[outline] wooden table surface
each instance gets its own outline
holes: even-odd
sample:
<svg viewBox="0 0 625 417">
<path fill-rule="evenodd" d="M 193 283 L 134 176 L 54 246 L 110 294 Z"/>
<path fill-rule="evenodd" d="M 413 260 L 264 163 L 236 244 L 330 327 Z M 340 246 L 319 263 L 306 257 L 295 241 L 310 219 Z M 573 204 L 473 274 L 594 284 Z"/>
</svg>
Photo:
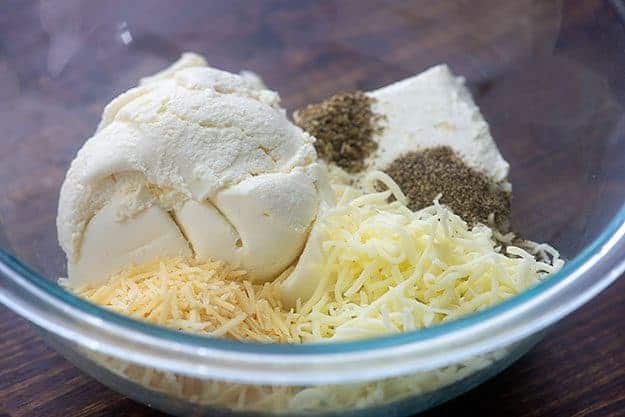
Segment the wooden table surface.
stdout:
<svg viewBox="0 0 625 417">
<path fill-rule="evenodd" d="M 57 192 L 70 159 L 96 125 L 104 103 L 188 49 L 204 53 L 215 66 L 234 71 L 247 67 L 261 74 L 272 88 L 278 89 L 288 110 L 342 90 L 371 89 L 410 75 L 438 62 L 448 62 L 456 72 L 465 76 L 506 158 L 512 162 L 511 180 L 515 186 L 513 224 L 534 239 L 553 242 L 567 255 L 586 245 L 625 198 L 625 169 L 620 156 L 625 150 L 625 76 L 625 32 L 618 15 L 625 12 L 621 0 L 538 0 L 404 1 L 218 2 L 191 1 L 183 3 L 158 0 L 144 3 L 147 13 L 121 1 L 85 3 L 80 0 L 43 1 L 5 1 L 0 4 L 0 120 L 3 131 L 0 156 L 0 242 L 50 278 L 64 273 L 64 260 L 56 241 L 54 221 Z M 625 280 L 620 280 L 577 312 L 564 320 L 530 353 L 499 376 L 455 400 L 427 412 L 424 416 L 625 417 Z M 45 345 L 24 320 L 0 306 L 0 417 L 67 417 L 160 416 L 164 415 L 129 400 L 90 379 Z M 526 184 L 537 184 L 547 176 L 550 182 L 542 194 Z M 574 148 L 561 153 L 561 145 Z"/>
</svg>

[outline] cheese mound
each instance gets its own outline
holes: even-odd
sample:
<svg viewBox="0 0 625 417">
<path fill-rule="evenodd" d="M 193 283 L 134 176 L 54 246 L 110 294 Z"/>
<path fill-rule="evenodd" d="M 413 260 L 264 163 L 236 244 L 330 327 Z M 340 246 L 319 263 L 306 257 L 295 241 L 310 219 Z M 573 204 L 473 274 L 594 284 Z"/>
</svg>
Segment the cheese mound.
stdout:
<svg viewBox="0 0 625 417">
<path fill-rule="evenodd" d="M 183 331 L 250 341 L 293 343 L 362 338 L 419 329 L 489 307 L 538 283 L 544 276 L 559 269 L 563 263 L 556 250 L 547 245 L 528 243 L 528 250 L 508 244 L 505 255 L 487 225 L 477 225 L 470 229 L 466 222 L 436 200 L 432 206 L 413 213 L 406 207 L 400 190 L 386 174 L 378 172 L 368 178 L 371 191 L 380 180 L 388 187 L 387 191 L 364 194 L 352 187 L 334 184 L 340 198 L 337 207 L 328 209 L 318 221 L 307 247 L 316 246 L 318 256 L 299 260 L 310 263 L 306 269 L 318 284 L 308 299 L 297 299 L 293 308 L 285 308 L 282 298 L 289 281 L 300 277 L 288 270 L 271 283 L 251 283 L 244 271 L 236 270 L 221 262 L 204 262 L 179 258 L 165 259 L 145 265 L 127 268 L 112 276 L 105 285 L 76 287 L 65 279 L 64 284 L 87 300 L 130 316 Z"/>
<path fill-rule="evenodd" d="M 319 168 L 312 137 L 290 122 L 281 106 L 278 94 L 263 87 L 257 78 L 229 73 L 213 68 L 199 55 L 186 53 L 168 69 L 141 81 L 139 85 L 120 95 L 105 107 L 98 130 L 83 145 L 72 162 L 60 191 L 57 221 L 57 234 L 68 261 L 68 277 L 79 285 L 88 282 L 101 282 L 127 265 L 142 264 L 166 257 L 196 257 L 204 260 L 219 259 L 246 270 L 251 281 L 269 281 L 289 267 L 299 256 L 318 212 L 332 193 L 326 183 L 325 172 Z"/>
</svg>

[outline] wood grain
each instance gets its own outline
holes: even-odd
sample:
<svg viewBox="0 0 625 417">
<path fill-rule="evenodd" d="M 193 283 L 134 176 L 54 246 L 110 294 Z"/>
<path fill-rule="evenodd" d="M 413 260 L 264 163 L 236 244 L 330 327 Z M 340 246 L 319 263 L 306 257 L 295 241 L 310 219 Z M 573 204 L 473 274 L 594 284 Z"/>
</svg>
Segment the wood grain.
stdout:
<svg viewBox="0 0 625 417">
<path fill-rule="evenodd" d="M 245 67 L 261 74 L 269 86 L 280 91 L 285 106 L 290 110 L 340 91 L 375 88 L 413 74 L 439 62 L 448 62 L 454 71 L 465 76 L 505 156 L 512 164 L 511 180 L 514 185 L 513 226 L 533 239 L 553 242 L 569 257 L 595 238 L 625 199 L 625 116 L 625 30 L 610 0 L 558 0 L 386 1 L 379 0 L 207 2 L 196 0 L 180 3 L 161 0 L 146 2 L 139 8 L 121 0 L 85 3 L 79 0 L 62 0 L 53 2 L 7 1 L 0 3 L 0 120 L 3 131 L 0 156 L 0 243 L 52 279 L 65 273 L 64 259 L 56 241 L 55 218 L 58 191 L 70 160 L 97 124 L 102 107 L 115 95 L 135 84 L 137 79 L 161 68 L 185 50 L 201 52 L 215 66 L 236 72 Z M 457 399 L 424 414 L 428 416 L 625 417 L 625 332 L 621 321 L 625 314 L 625 280 L 621 280 L 578 312 L 565 320 L 533 351 L 500 376 Z M 34 330 L 12 313 L 0 307 L 0 417 L 155 416 L 164 415 L 133 402 L 91 380 L 42 343 Z M 126 29 L 134 36 L 129 46 L 119 40 Z"/>
</svg>

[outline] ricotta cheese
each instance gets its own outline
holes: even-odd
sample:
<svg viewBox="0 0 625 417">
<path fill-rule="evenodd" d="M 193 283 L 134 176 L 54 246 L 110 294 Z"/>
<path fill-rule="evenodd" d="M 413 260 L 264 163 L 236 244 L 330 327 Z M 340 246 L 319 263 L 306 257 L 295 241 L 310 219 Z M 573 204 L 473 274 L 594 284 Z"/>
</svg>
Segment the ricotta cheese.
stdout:
<svg viewBox="0 0 625 417">
<path fill-rule="evenodd" d="M 235 267 L 246 267 L 252 280 L 267 280 L 275 277 L 297 258 L 318 210 L 322 196 L 332 195 L 323 189 L 329 187 L 324 171 L 316 168 L 316 154 L 312 143 L 314 139 L 290 122 L 280 105 L 278 93 L 265 89 L 258 77 L 248 74 L 241 76 L 208 67 L 204 59 L 196 54 L 184 54 L 180 60 L 167 69 L 141 81 L 140 85 L 115 98 L 105 109 L 96 133 L 85 143 L 70 166 L 61 190 L 57 220 L 59 242 L 67 255 L 69 280 L 102 280 L 119 269 L 119 265 L 183 254 L 179 245 L 151 245 L 143 238 L 140 258 L 130 254 L 124 256 L 112 247 L 125 247 L 106 230 L 122 230 L 121 219 L 127 231 L 157 239 L 172 235 L 172 227 L 179 234 L 186 233 L 191 250 L 202 259 L 220 258 L 232 261 Z M 169 222 L 151 223 L 138 220 L 153 206 L 158 206 L 151 212 L 174 215 Z M 84 261 L 106 255 L 120 257 L 99 262 Z M 88 227 L 95 220 L 98 226 Z"/>
</svg>

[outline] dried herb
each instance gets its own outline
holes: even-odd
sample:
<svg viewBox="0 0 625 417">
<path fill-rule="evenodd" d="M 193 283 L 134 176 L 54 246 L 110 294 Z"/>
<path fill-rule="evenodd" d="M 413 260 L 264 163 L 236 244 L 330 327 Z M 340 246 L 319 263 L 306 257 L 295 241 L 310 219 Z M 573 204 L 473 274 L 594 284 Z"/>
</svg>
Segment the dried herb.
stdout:
<svg viewBox="0 0 625 417">
<path fill-rule="evenodd" d="M 373 99 L 362 92 L 353 92 L 338 94 L 318 104 L 309 105 L 295 112 L 294 117 L 296 124 L 316 138 L 315 147 L 320 158 L 333 163 L 352 173 L 360 171 L 364 168 L 364 160 L 377 149 L 377 143 L 373 140 L 373 136 L 380 132 L 379 122 L 381 118 L 372 111 L 371 107 Z"/>
<path fill-rule="evenodd" d="M 385 171 L 398 184 L 409 200 L 409 207 L 413 210 L 417 210 L 432 204 L 433 199 L 442 192 L 441 202 L 449 207 L 458 215 L 471 224 L 479 223 L 488 224 L 488 216 L 493 213 L 496 227 L 505 232 L 508 228 L 508 221 L 510 213 L 510 193 L 495 184 L 484 175 L 467 166 L 449 147 L 437 147 L 411 152 L 402 155 L 392 162 Z"/>
</svg>

